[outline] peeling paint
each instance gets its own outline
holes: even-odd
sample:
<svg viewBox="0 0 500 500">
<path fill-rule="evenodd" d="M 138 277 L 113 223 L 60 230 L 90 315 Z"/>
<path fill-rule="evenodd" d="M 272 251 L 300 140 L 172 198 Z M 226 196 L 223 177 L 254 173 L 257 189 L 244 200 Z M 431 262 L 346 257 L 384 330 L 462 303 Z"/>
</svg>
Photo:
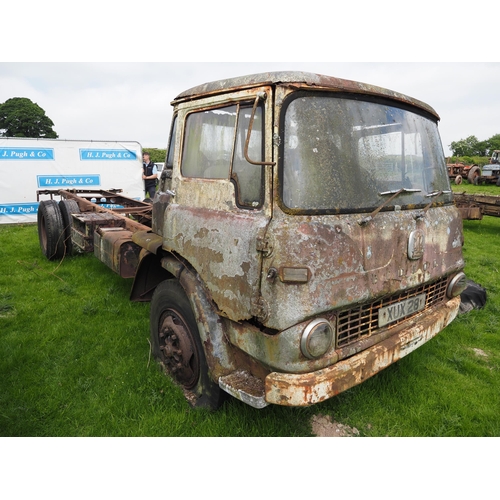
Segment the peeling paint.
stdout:
<svg viewBox="0 0 500 500">
<path fill-rule="evenodd" d="M 96 215 L 119 227 L 96 229 L 96 256 L 122 275 L 136 275 L 135 296 L 148 301 L 157 285 L 166 277 L 178 279 L 189 298 L 197 323 L 210 375 L 225 391 L 258 408 L 270 403 L 299 407 L 320 402 L 360 383 L 434 337 L 455 317 L 460 302 L 445 295 L 452 276 L 463 269 L 461 219 L 448 191 L 425 192 L 427 183 L 407 188 L 407 176 L 420 171 L 416 159 L 404 151 L 400 158 L 384 152 L 380 180 L 371 175 L 376 170 L 370 162 L 360 168 L 364 155 L 353 144 L 390 133 L 407 134 L 403 119 L 387 118 L 387 110 L 418 109 L 418 119 L 434 121 L 439 117 L 431 107 L 408 96 L 374 86 L 325 76 L 296 72 L 254 75 L 208 83 L 183 92 L 173 101 L 176 126 L 171 142 L 168 184 L 164 178 L 151 208 L 138 201 L 118 216 L 75 194 L 67 193 L 89 217 L 83 228 L 93 234 L 90 221 Z M 343 104 L 348 103 L 348 93 L 354 94 L 352 102 L 383 102 L 371 121 L 355 123 L 332 140 L 332 150 L 319 145 L 325 131 L 313 119 L 311 129 L 304 128 L 305 143 L 319 131 L 310 163 L 310 147 L 293 166 L 286 172 L 282 152 L 287 137 L 281 118 L 288 99 L 294 92 L 341 93 Z M 334 332 L 322 355 L 310 356 L 301 340 L 317 325 Z M 321 195 L 327 205 L 301 205 L 300 198 L 314 172 L 314 161 L 325 161 L 316 167 L 316 184 L 336 188 Z M 240 124 L 257 104 L 260 111 L 259 147 L 248 156 L 250 136 Z M 201 141 L 203 127 L 189 129 L 189 115 L 199 118 L 209 116 L 217 125 L 203 122 L 212 132 Z M 299 181 L 290 183 L 295 202 L 286 204 L 283 186 L 288 177 Z M 252 196 L 247 199 L 241 194 L 248 171 Z M 332 114 L 339 124 L 346 117 L 344 110 Z M 416 300 L 419 306 L 409 314 L 402 311 Z M 331 163 L 336 150 L 342 150 L 342 161 Z M 81 236 L 86 246 L 93 242 L 94 234 Z M 324 181 L 323 172 L 333 173 L 329 183 Z M 293 115 L 307 121 L 308 113 Z M 186 141 L 191 163 L 185 160 Z M 200 146 L 209 144 L 206 157 Z M 212 178 L 208 172 L 214 167 L 218 171 Z M 310 199 L 320 198 L 314 188 Z M 358 189 L 359 200 L 350 204 Z M 437 133 L 428 142 L 439 139 Z"/>
</svg>

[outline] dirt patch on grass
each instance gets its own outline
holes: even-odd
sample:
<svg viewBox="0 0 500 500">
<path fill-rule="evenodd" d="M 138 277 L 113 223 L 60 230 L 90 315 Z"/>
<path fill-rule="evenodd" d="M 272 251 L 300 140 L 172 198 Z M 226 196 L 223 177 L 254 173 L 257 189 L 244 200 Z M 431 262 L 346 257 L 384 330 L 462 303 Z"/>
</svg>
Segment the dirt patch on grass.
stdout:
<svg viewBox="0 0 500 500">
<path fill-rule="evenodd" d="M 311 420 L 312 431 L 315 436 L 320 437 L 352 437 L 360 435 L 358 429 L 349 427 L 349 426 L 333 421 L 330 416 L 318 415 L 314 415 Z"/>
<path fill-rule="evenodd" d="M 472 348 L 473 352 L 479 357 L 488 357 L 487 353 L 485 353 L 482 349 L 476 348 Z"/>
</svg>

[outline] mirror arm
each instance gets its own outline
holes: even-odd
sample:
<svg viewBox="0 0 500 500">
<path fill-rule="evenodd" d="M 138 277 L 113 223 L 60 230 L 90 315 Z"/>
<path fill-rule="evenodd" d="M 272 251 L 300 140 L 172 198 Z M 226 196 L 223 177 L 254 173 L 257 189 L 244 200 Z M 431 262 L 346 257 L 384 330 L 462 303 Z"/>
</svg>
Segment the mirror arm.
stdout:
<svg viewBox="0 0 500 500">
<path fill-rule="evenodd" d="M 256 95 L 253 107 L 246 138 L 244 150 L 244 156 L 247 162 L 254 165 L 269 165 L 274 166 L 277 162 L 259 162 L 251 160 L 248 155 L 248 151 L 251 133 L 254 119 L 258 103 L 261 98 L 265 100 L 266 94 L 261 92 Z"/>
</svg>

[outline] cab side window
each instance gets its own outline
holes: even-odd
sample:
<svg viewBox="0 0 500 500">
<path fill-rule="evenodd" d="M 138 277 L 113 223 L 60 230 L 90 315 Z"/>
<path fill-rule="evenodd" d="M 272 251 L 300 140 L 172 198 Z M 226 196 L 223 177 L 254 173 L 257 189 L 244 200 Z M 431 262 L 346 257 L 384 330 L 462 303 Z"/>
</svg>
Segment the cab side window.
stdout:
<svg viewBox="0 0 500 500">
<path fill-rule="evenodd" d="M 231 180 L 235 186 L 236 194 L 236 205 L 247 208 L 254 208 L 261 205 L 263 193 L 262 184 L 262 166 L 249 163 L 244 156 L 244 150 L 247 133 L 252 110 L 251 104 L 238 104 L 191 113 L 186 118 L 181 172 L 184 177 L 208 179 L 224 179 Z M 262 161 L 263 155 L 263 128 L 262 109 L 258 108 L 254 120 L 248 151 L 249 158 L 253 161 Z"/>
<path fill-rule="evenodd" d="M 263 182 L 263 166 L 250 163 L 245 159 L 244 150 L 252 108 L 250 107 L 241 107 L 239 111 L 238 127 L 236 145 L 232 171 L 232 178 L 235 182 L 237 187 L 237 203 L 242 206 L 249 207 L 256 207 L 262 204 Z M 253 161 L 262 161 L 263 157 L 263 137 L 262 108 L 258 107 L 256 111 L 252 128 L 248 149 L 248 158 Z"/>
<path fill-rule="evenodd" d="M 165 168 L 169 169 L 173 169 L 173 161 L 175 150 L 175 143 L 177 123 L 177 116 L 174 116 L 174 118 L 171 130 L 170 136 L 170 140 L 167 157 L 166 160 Z"/>
<path fill-rule="evenodd" d="M 186 177 L 192 177 L 216 179 L 229 179 L 231 161 L 233 149 L 237 112 L 237 105 L 189 114 L 186 121 L 185 137 L 182 164 L 182 174 Z"/>
</svg>

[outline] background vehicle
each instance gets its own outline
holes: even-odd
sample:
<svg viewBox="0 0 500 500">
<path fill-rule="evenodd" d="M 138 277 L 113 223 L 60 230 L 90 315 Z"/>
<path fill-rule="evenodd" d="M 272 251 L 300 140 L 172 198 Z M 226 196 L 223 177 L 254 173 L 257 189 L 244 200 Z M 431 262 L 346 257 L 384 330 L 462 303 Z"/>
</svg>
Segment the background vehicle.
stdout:
<svg viewBox="0 0 500 500">
<path fill-rule="evenodd" d="M 67 248 L 91 246 L 95 255 L 122 276 L 134 275 L 131 300 L 151 301 L 150 329 L 153 352 L 167 372 L 179 383 L 192 405 L 217 408 L 227 393 L 259 409 L 269 404 L 303 406 L 321 402 L 369 378 L 438 334 L 456 316 L 466 283 L 462 253 L 462 221 L 453 200 L 437 127 L 438 115 L 430 106 L 399 93 L 364 84 L 300 71 L 254 75 L 208 83 L 183 92 L 173 101 L 174 113 L 166 162 L 152 207 L 133 207 L 122 198 L 122 212 L 101 206 L 113 201 L 113 193 L 80 193 L 58 190 L 68 221 L 56 225 L 58 203 L 43 200 L 39 229 L 42 250 L 51 259 L 48 242 L 64 232 Z"/>
<path fill-rule="evenodd" d="M 471 166 L 468 170 L 467 175 L 468 181 L 472 184 L 478 184 L 491 183 L 500 186 L 500 177 L 499 150 L 495 150 L 492 154 L 489 164 L 485 165 L 481 168 L 476 165 Z"/>
<path fill-rule="evenodd" d="M 470 170 L 477 165 L 466 165 L 463 163 L 451 163 L 447 165 L 448 175 L 451 181 L 452 181 L 456 184 L 461 184 L 464 178 L 467 179 L 469 174 Z"/>
</svg>

